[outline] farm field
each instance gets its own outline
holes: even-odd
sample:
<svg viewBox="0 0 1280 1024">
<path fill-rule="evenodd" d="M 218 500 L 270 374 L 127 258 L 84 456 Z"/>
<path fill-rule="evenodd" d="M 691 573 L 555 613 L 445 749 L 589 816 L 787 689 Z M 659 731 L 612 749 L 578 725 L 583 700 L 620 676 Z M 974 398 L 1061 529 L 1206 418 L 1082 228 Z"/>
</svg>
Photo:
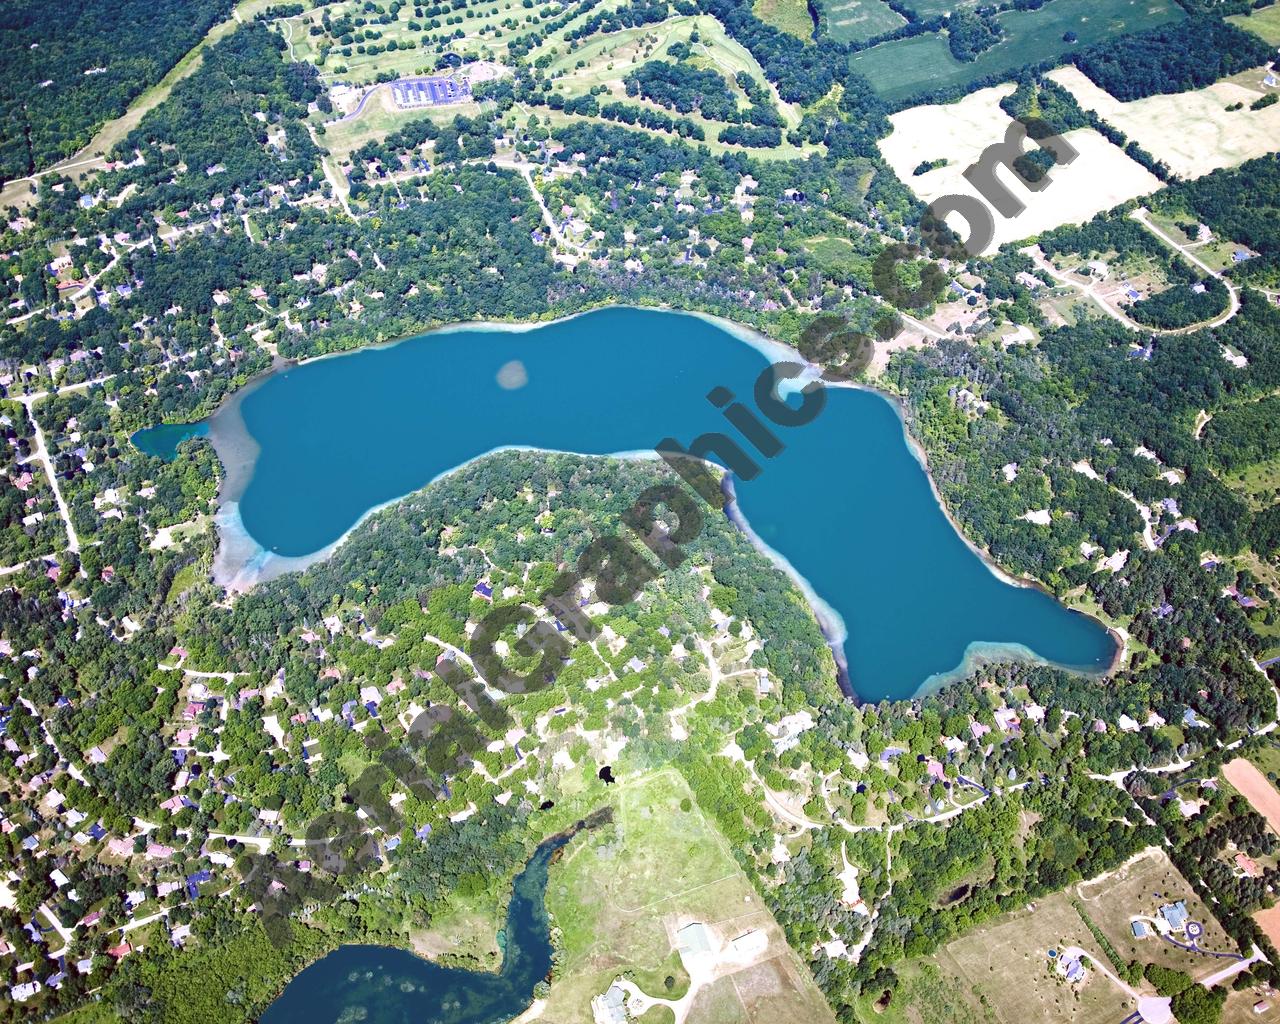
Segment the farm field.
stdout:
<svg viewBox="0 0 1280 1024">
<path fill-rule="evenodd" d="M 1116 35 L 1146 29 L 1184 17 L 1174 0 L 1055 0 L 1036 11 L 1010 11 L 999 17 L 1006 33 L 1003 40 L 970 63 L 963 63 L 952 57 L 945 34 L 937 33 L 889 42 L 851 56 L 852 69 L 868 78 L 884 99 L 895 106 L 905 106 L 912 97 L 940 89 L 965 86 L 973 82 L 1047 60 Z M 1074 31 L 1079 41 L 1067 44 L 1062 36 Z"/>
<path fill-rule="evenodd" d="M 753 11 L 757 17 L 769 24 L 802 39 L 810 39 L 813 35 L 815 28 L 806 0 L 755 0 Z"/>
<path fill-rule="evenodd" d="M 1188 179 L 1200 177 L 1215 169 L 1234 166 L 1274 150 L 1280 143 L 1280 103 L 1255 112 L 1247 108 L 1266 92 L 1277 91 L 1263 86 L 1264 73 L 1261 69 L 1235 77 L 1248 82 L 1221 81 L 1200 90 L 1121 102 L 1099 87 L 1072 65 L 1051 72 L 1049 77 L 1070 91 L 1081 105 L 1092 110 L 1171 168 L 1176 175 Z M 1228 111 L 1226 107 L 1241 102 L 1245 109 Z"/>
<path fill-rule="evenodd" d="M 837 42 L 859 42 L 894 30 L 907 23 L 904 19 L 881 0 L 824 0 L 822 5 L 824 33 Z"/>
<path fill-rule="evenodd" d="M 686 997 L 695 1005 L 694 1019 L 738 1020 L 761 1024 L 797 1021 L 832 1024 L 832 1014 L 802 963 L 788 947 L 780 929 L 732 857 L 722 837 L 704 817 L 679 773 L 669 769 L 618 784 L 613 793 L 614 823 L 576 838 L 552 870 L 546 900 L 554 927 L 561 931 L 563 955 L 559 979 L 549 993 L 545 1016 L 567 1024 L 592 1022 L 590 1002 L 621 973 L 650 996 L 675 1001 Z M 675 949 L 675 930 L 697 920 L 726 942 L 752 929 L 764 932 L 769 942 L 763 953 L 739 966 L 722 955 L 714 968 L 699 972 L 694 989 Z M 715 1007 L 713 1017 L 697 1016 L 701 1006 Z"/>
<path fill-rule="evenodd" d="M 1231 16 L 1227 20 L 1259 36 L 1265 41 L 1274 45 L 1280 46 L 1280 6 L 1274 5 L 1250 13 L 1249 15 L 1239 15 Z"/>
<path fill-rule="evenodd" d="M 1244 758 L 1236 758 L 1223 766 L 1222 774 L 1233 787 L 1240 792 L 1254 809 L 1265 818 L 1272 829 L 1280 833 L 1280 794 L 1261 771 L 1250 761 Z"/>
<path fill-rule="evenodd" d="M 1011 120 L 998 104 L 1013 88 L 1006 85 L 980 90 L 953 104 L 918 106 L 892 115 L 893 133 L 879 143 L 882 154 L 901 180 L 925 203 L 951 193 L 978 195 L 963 175 L 964 170 L 977 161 L 984 148 L 1001 140 Z M 1065 136 L 1081 155 L 1068 166 L 1055 168 L 1050 185 L 1039 194 L 1012 185 L 1027 206 L 1025 212 L 1013 219 L 996 218 L 992 251 L 1004 243 L 1030 237 L 1063 224 L 1085 222 L 1100 212 L 1160 188 L 1160 181 L 1096 132 L 1085 128 Z M 919 164 L 944 157 L 949 163 L 919 176 L 912 173 Z M 963 230 L 963 220 L 957 218 L 956 228 Z"/>
</svg>

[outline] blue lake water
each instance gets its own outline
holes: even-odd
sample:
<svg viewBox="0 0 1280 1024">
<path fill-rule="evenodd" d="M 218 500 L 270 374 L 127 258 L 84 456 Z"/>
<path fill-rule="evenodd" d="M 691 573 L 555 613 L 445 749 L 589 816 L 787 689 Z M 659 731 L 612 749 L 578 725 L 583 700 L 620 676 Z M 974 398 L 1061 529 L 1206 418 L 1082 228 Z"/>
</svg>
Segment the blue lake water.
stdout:
<svg viewBox="0 0 1280 1024">
<path fill-rule="evenodd" d="M 261 1024 L 491 1024 L 518 1016 L 532 1002 L 534 987 L 552 968 L 552 952 L 545 901 L 548 868 L 554 853 L 570 839 L 563 835 L 544 841 L 515 880 L 501 941 L 504 955 L 500 972 L 492 973 L 446 968 L 393 947 L 344 945 L 302 971 L 262 1015 Z"/>
<path fill-rule="evenodd" d="M 495 448 L 520 446 L 594 454 L 651 451 L 666 436 L 685 444 L 707 431 L 722 431 L 737 439 L 760 468 L 754 479 L 735 479 L 738 506 L 756 536 L 801 577 L 835 641 L 842 640 L 852 687 L 863 699 L 904 698 L 946 678 L 974 654 L 1031 657 L 1087 672 L 1107 669 L 1116 644 L 1100 623 L 1065 608 L 1043 592 L 1002 582 L 964 541 L 941 510 L 892 403 L 872 391 L 828 387 L 825 409 L 808 425 L 772 428 L 785 449 L 767 460 L 742 439 L 705 396 L 716 386 L 726 387 L 752 410 L 755 379 L 786 350 L 744 340 L 714 321 L 685 314 L 613 308 L 525 331 L 462 327 L 283 370 L 238 396 L 212 418 L 212 435 L 230 471 L 221 515 L 223 575 L 268 576 L 298 565 L 337 542 L 366 513 Z M 165 424 L 162 435 L 142 431 L 134 442 L 157 455 L 181 440 L 181 430 Z"/>
<path fill-rule="evenodd" d="M 182 442 L 191 438 L 208 436 L 210 428 L 208 420 L 192 424 L 162 424 L 136 432 L 131 439 L 134 445 L 146 454 L 168 459 L 175 456 L 178 445 Z"/>
</svg>

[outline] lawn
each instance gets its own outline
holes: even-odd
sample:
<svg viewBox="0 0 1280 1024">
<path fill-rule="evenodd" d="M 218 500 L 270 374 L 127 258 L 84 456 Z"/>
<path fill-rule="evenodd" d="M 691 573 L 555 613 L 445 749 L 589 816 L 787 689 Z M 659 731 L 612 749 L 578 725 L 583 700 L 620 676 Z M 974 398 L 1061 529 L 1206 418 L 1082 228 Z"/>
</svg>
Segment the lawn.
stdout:
<svg viewBox="0 0 1280 1024">
<path fill-rule="evenodd" d="M 1257 35 L 1270 44 L 1280 46 L 1280 5 L 1273 5 L 1269 7 L 1254 11 L 1248 15 L 1241 15 L 1231 16 L 1227 20 Z"/>
<path fill-rule="evenodd" d="M 481 110 L 477 103 L 467 102 L 412 109 L 401 109 L 395 106 L 391 98 L 389 87 L 383 87 L 367 102 L 363 111 L 356 118 L 328 123 L 319 141 L 330 153 L 339 167 L 348 162 L 352 152 L 370 141 L 380 141 L 392 132 L 412 121 L 428 118 L 442 122 L 450 122 L 458 115 L 473 117 Z"/>
<path fill-rule="evenodd" d="M 1191 919 L 1205 926 L 1200 947 L 1215 952 L 1236 952 L 1236 946 L 1163 851 L 1157 851 L 1118 870 L 1103 882 L 1083 882 L 1076 887 L 1082 906 L 1125 961 L 1135 959 L 1183 971 L 1195 978 L 1206 976 L 1223 967 L 1222 961 L 1178 948 L 1157 938 L 1135 939 L 1130 928 L 1133 915 L 1153 917 L 1160 906 L 1172 901 L 1184 900 Z"/>
<path fill-rule="evenodd" d="M 609 790 L 615 823 L 580 835 L 552 869 L 546 899 L 560 952 L 560 966 L 543 1016 L 567 1024 L 591 1022 L 590 1000 L 621 974 L 655 997 L 676 999 L 688 988 L 689 978 L 674 951 L 673 932 L 688 921 L 703 921 L 714 931 L 730 938 L 755 928 L 768 934 L 770 957 L 696 994 L 695 1005 L 708 1004 L 710 1015 L 692 1014 L 692 1020 L 746 1020 L 762 1024 L 798 1020 L 830 1024 L 833 1017 L 805 968 L 787 946 L 778 926 L 735 862 L 722 836 L 700 811 L 681 775 L 670 768 L 652 774 L 623 780 Z"/>
<path fill-rule="evenodd" d="M 824 32 L 836 42 L 860 42 L 897 29 L 907 22 L 882 0 L 823 0 L 822 7 Z"/>
<path fill-rule="evenodd" d="M 964 86 L 988 76 L 1000 74 L 1057 57 L 1069 51 L 1125 33 L 1146 29 L 1184 17 L 1174 0 L 1055 0 L 1036 11 L 1009 11 L 999 17 L 1006 37 L 971 63 L 961 63 L 952 56 L 944 34 L 932 34 L 896 40 L 853 55 L 850 62 L 853 70 L 867 77 L 882 97 L 895 106 L 905 106 L 913 97 L 941 88 Z M 1068 44 L 1063 37 L 1073 31 L 1079 40 Z"/>
</svg>

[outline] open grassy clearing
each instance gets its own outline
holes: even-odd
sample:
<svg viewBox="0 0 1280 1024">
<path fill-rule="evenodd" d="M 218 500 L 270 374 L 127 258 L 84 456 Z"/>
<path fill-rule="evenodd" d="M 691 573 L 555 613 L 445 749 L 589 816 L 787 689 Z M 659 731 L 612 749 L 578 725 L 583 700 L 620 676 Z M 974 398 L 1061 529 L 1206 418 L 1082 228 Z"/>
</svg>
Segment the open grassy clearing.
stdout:
<svg viewBox="0 0 1280 1024">
<path fill-rule="evenodd" d="M 1162 849 L 1152 850 L 1145 857 L 1119 869 L 1104 881 L 1080 883 L 1076 888 L 1081 903 L 1092 920 L 1107 937 L 1123 959 L 1154 963 L 1184 972 L 1197 980 L 1222 968 L 1223 961 L 1181 949 L 1158 938 L 1135 939 L 1130 928 L 1133 916 L 1154 917 L 1160 906 L 1173 901 L 1184 900 L 1191 920 L 1203 924 L 1204 932 L 1199 944 L 1205 950 L 1236 953 L 1236 946 Z"/>
<path fill-rule="evenodd" d="M 1001 1024 L 995 1014 L 979 1000 L 976 986 L 972 986 L 959 973 L 952 962 L 934 958 L 928 961 L 910 961 L 894 966 L 900 980 L 897 991 L 887 1003 L 883 1002 L 881 992 L 866 994 L 856 1005 L 856 1018 L 864 1024 L 936 1024 L 944 1021 L 950 1024 Z"/>
<path fill-rule="evenodd" d="M 352 152 L 370 141 L 379 141 L 408 122 L 428 118 L 444 123 L 451 121 L 457 116 L 475 117 L 480 111 L 479 103 L 467 102 L 451 104 L 445 106 L 410 109 L 399 109 L 392 100 L 389 88 L 383 87 L 374 92 L 359 115 L 350 119 L 328 123 L 318 141 L 330 152 L 332 159 L 341 163 L 347 162 Z"/>
<path fill-rule="evenodd" d="M 119 1024 L 122 1020 L 110 1006 L 101 1002 L 92 1002 L 67 1013 L 54 1019 L 53 1024 Z"/>
<path fill-rule="evenodd" d="M 801 159 L 818 150 L 812 146 L 795 147 L 784 140 L 779 147 L 767 149 L 751 148 L 717 142 L 718 123 L 706 121 L 690 116 L 691 120 L 716 129 L 708 132 L 708 138 L 702 142 L 684 140 L 676 133 L 634 125 L 619 126 L 629 131 L 645 132 L 661 139 L 674 142 L 684 141 L 699 147 L 705 146 L 712 154 L 740 153 L 764 160 L 780 160 Z M 553 128 L 573 123 L 601 124 L 601 119 L 555 111 L 548 111 L 540 108 L 535 112 L 543 126 Z M 534 114 L 534 110 L 527 108 L 516 108 L 522 110 L 522 115 Z M 646 106 L 652 109 L 662 109 L 646 103 L 636 103 L 637 106 Z"/>
<path fill-rule="evenodd" d="M 768 935 L 768 949 L 754 965 L 732 972 L 696 994 L 692 1020 L 747 1020 L 761 1024 L 798 1020 L 830 1023 L 831 1013 L 803 965 L 787 945 L 779 927 L 730 854 L 724 840 L 699 809 L 682 777 L 672 769 L 621 781 L 609 791 L 615 822 L 577 837 L 552 869 L 546 900 L 561 951 L 561 963 L 543 1016 L 562 1022 L 591 1022 L 590 1000 L 622 973 L 653 997 L 675 1000 L 688 992 L 689 977 L 674 951 L 674 930 L 692 921 L 702 921 L 727 941 L 754 928 Z M 705 1003 L 712 1011 L 709 1016 L 697 1011 Z"/>
<path fill-rule="evenodd" d="M 944 34 L 939 33 L 892 41 L 851 56 L 851 68 L 867 77 L 879 93 L 891 104 L 902 104 L 914 96 L 941 88 L 960 86 L 1033 63 L 1037 63 L 1120 34 L 1149 28 L 1185 17 L 1174 0 L 1054 0 L 1036 11 L 1011 11 L 999 16 L 1006 33 L 1002 41 L 968 64 L 953 58 Z M 1067 43 L 1063 37 L 1069 31 L 1079 37 L 1076 43 Z"/>
<path fill-rule="evenodd" d="M 1249 758 L 1252 763 L 1269 778 L 1273 786 L 1280 786 L 1280 744 L 1271 742 L 1250 753 Z"/>
<path fill-rule="evenodd" d="M 806 0 L 755 0 L 753 11 L 757 17 L 769 24 L 802 39 L 810 39 L 813 35 L 815 27 Z"/>
<path fill-rule="evenodd" d="M 953 104 L 918 106 L 892 115 L 893 133 L 879 143 L 880 150 L 899 178 L 926 204 L 945 194 L 979 194 L 963 175 L 964 170 L 977 161 L 985 147 L 1001 140 L 1011 120 L 1000 108 L 999 101 L 1013 90 L 1011 84 L 978 91 Z M 1054 169 L 1050 186 L 1037 194 L 1013 184 L 1013 190 L 1027 205 L 1026 211 L 1013 219 L 996 218 L 992 249 L 1011 241 L 1030 237 L 1063 224 L 1086 222 L 1098 213 L 1161 188 L 1159 180 L 1090 128 L 1067 133 L 1067 138 L 1081 155 L 1069 165 Z M 949 163 L 919 176 L 912 173 L 919 164 L 945 157 Z M 963 218 L 956 218 L 957 229 L 965 230 Z"/>
<path fill-rule="evenodd" d="M 468 900 L 455 894 L 449 913 L 432 919 L 429 927 L 410 930 L 410 941 L 415 952 L 429 959 L 448 965 L 460 966 L 475 970 L 497 970 L 501 967 L 502 954 L 497 942 L 497 936 L 505 920 L 498 907 L 484 900 Z"/>
<path fill-rule="evenodd" d="M 1269 7 L 1253 11 L 1247 15 L 1237 15 L 1229 17 L 1228 21 L 1257 35 L 1270 44 L 1280 46 L 1280 5 L 1273 5 Z"/>
<path fill-rule="evenodd" d="M 1034 909 L 1023 909 L 978 927 L 944 947 L 932 959 L 939 970 L 957 980 L 957 988 L 974 993 L 1001 1024 L 1032 1024 L 1040 1021 L 1056 1024 L 1108 1024 L 1123 1019 L 1133 1008 L 1124 994 L 1095 970 L 1077 990 L 1051 971 L 1047 950 L 1078 946 L 1102 964 L 1108 963 L 1066 894 L 1059 893 L 1034 903 Z"/>
<path fill-rule="evenodd" d="M 888 1004 L 877 1003 L 881 993 L 868 993 L 857 1009 L 862 1024 L 931 1024 L 941 1020 L 963 1024 L 1112 1024 L 1137 1008 L 1132 998 L 1098 969 L 1090 969 L 1084 983 L 1073 987 L 1053 972 L 1047 951 L 1079 946 L 1098 965 L 1115 972 L 1075 905 L 1077 901 L 1123 959 L 1158 963 L 1202 977 L 1221 967 L 1222 962 L 1181 950 L 1158 939 L 1133 940 L 1129 925 L 1130 915 L 1150 913 L 1166 901 L 1153 894 L 1166 891 L 1171 899 L 1185 899 L 1192 918 L 1207 926 L 1203 944 L 1214 949 L 1234 948 L 1161 849 L 1153 848 L 1125 866 L 976 927 L 926 959 L 909 962 L 895 969 L 903 982 Z"/>
<path fill-rule="evenodd" d="M 1269 152 L 1280 146 L 1280 103 L 1254 112 L 1249 106 L 1267 92 L 1280 91 L 1262 84 L 1266 72 L 1261 68 L 1192 92 L 1154 96 L 1131 102 L 1121 102 L 1094 84 L 1073 65 L 1051 72 L 1049 77 L 1070 91 L 1081 105 L 1094 111 L 1172 169 L 1179 177 L 1197 178 L 1219 168 L 1232 167 Z M 1243 109 L 1227 110 L 1234 104 L 1243 104 Z"/>
<path fill-rule="evenodd" d="M 824 30 L 829 37 L 839 42 L 860 42 L 897 29 L 906 23 L 905 19 L 881 0 L 823 0 L 822 6 Z"/>
<path fill-rule="evenodd" d="M 1219 470 L 1216 474 L 1222 482 L 1242 496 L 1254 511 L 1261 511 L 1272 506 L 1280 497 L 1280 460 L 1270 460 L 1230 472 Z"/>
<path fill-rule="evenodd" d="M 859 253 L 850 241 L 842 237 L 820 236 L 805 241 L 804 247 L 813 257 L 816 264 L 825 274 L 839 278 L 857 278 L 866 279 L 871 271 L 871 259 Z"/>
<path fill-rule="evenodd" d="M 980 0 L 912 0 L 906 5 L 912 10 L 923 20 L 928 20 L 934 17 L 943 16 L 957 10 L 969 9 L 979 5 Z"/>
</svg>

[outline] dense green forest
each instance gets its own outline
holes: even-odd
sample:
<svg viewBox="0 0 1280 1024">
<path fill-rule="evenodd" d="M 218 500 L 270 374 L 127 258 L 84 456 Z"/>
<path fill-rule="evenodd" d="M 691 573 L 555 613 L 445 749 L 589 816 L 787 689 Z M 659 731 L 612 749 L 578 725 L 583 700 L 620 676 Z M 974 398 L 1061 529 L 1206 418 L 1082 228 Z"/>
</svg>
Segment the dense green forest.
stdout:
<svg viewBox="0 0 1280 1024">
<path fill-rule="evenodd" d="M 1181 92 L 1205 86 L 1240 71 L 1269 63 L 1273 56 L 1272 49 L 1255 35 L 1213 16 L 1196 16 L 1162 27 L 1114 39 L 1087 49 L 1076 61 L 1076 65 L 1098 85 L 1120 101 L 1130 101 L 1157 94 Z"/>
<path fill-rule="evenodd" d="M 948 44 L 952 55 L 962 62 L 972 62 L 982 53 L 1000 41 L 1002 29 L 992 10 L 974 11 L 960 10 L 951 15 L 947 21 Z"/>
<path fill-rule="evenodd" d="M 1227 471 L 1236 471 L 1275 458 L 1280 451 L 1280 397 L 1268 396 L 1259 400 L 1229 407 L 1218 411 L 1205 427 L 1203 434 L 1206 446 L 1215 462 Z"/>
<path fill-rule="evenodd" d="M 11 0 L 0 7 L 0 181 L 28 175 L 68 156 L 87 143 L 98 126 L 123 112 L 132 99 L 159 79 L 218 22 L 230 14 L 232 0 Z"/>
<path fill-rule="evenodd" d="M 15 907 L 0 909 L 0 982 L 25 981 L 59 936 L 29 923 L 47 912 L 75 929 L 68 956 L 93 962 L 24 1006 L 0 1000 L 0 1019 L 51 1017 L 86 1000 L 127 1021 L 250 1020 L 297 969 L 342 940 L 396 944 L 465 903 L 492 910 L 537 839 L 570 825 L 605 788 L 592 758 L 606 748 L 618 774 L 676 768 L 844 1022 L 879 993 L 904 992 L 896 972 L 981 923 L 1113 867 L 1147 844 L 1163 846 L 1239 947 L 1271 949 L 1250 916 L 1280 881 L 1280 868 L 1243 878 L 1233 851 L 1274 858 L 1277 846 L 1257 814 L 1227 792 L 1207 792 L 1191 818 L 1168 793 L 1213 777 L 1229 751 L 1259 751 L 1276 713 L 1274 678 L 1280 514 L 1273 478 L 1280 369 L 1280 281 L 1280 163 L 1274 155 L 1184 183 L 1032 67 L 1001 107 L 1059 132 L 1092 126 L 1169 184 L 1143 201 L 1191 238 L 1207 228 L 1242 306 L 1215 329 L 1192 329 L 1229 308 L 1225 281 L 1196 269 L 1123 209 L 1040 235 L 1041 250 L 1068 271 L 1099 258 L 1117 275 L 1149 274 L 1153 295 L 1126 307 L 1139 332 L 1073 299 L 1038 262 L 1015 248 L 932 272 L 947 299 L 887 309 L 875 267 L 892 242 L 917 240 L 922 204 L 881 158 L 888 108 L 848 63 L 857 46 L 781 32 L 744 0 L 638 0 L 608 9 L 585 0 L 538 11 L 537 31 L 501 37 L 506 74 L 477 86 L 475 105 L 399 113 L 346 148 L 327 87 L 336 72 L 299 59 L 298 5 L 270 9 L 207 47 L 199 64 L 115 147 L 113 167 L 78 181 L 50 173 L 3 227 L 0 436 L 0 569 L 0 791 Z M 835 659 L 799 589 L 724 516 L 710 513 L 684 564 L 599 614 L 610 634 L 571 647 L 551 688 L 485 702 L 464 656 L 492 608 L 545 607 L 568 569 L 648 488 L 674 479 L 663 464 L 524 452 L 487 456 L 368 518 L 329 559 L 234 595 L 213 582 L 221 464 L 207 439 L 187 439 L 167 462 L 129 443 L 135 428 L 200 419 L 276 362 L 360 347 L 462 320 L 534 321 L 621 301 L 717 313 L 786 341 L 829 370 L 877 371 L 876 385 L 898 398 L 943 502 L 965 535 L 1001 566 L 1124 632 L 1126 657 L 1103 679 L 1039 664 L 980 664 L 940 693 L 869 707 L 839 693 Z M 5 175 L 54 159 L 173 64 L 227 6 L 30 6 L 6 9 Z M 1220 18 L 1248 4 L 1184 0 L 1188 21 L 1086 49 L 1089 75 L 1124 99 L 1195 87 L 1270 57 Z M 534 49 L 560 29 L 570 55 L 617 31 L 710 15 L 764 70 L 737 74 L 709 61 L 698 40 L 640 47 L 618 90 L 575 91 Z M 249 910 L 307 873 L 291 840 L 359 808 L 374 825 L 379 870 L 316 871 L 283 939 L 280 916 Z M 1000 44 L 997 14 L 1037 11 L 1040 0 L 926 16 L 895 0 L 895 38 L 942 32 L 961 61 Z M 423 709 L 465 709 L 450 741 L 479 740 L 430 779 L 390 770 Z M 1112 961 L 1117 973 L 1172 993 L 1184 1021 L 1213 1020 L 1221 997 L 1168 972 Z M 397 13 L 376 2 L 347 10 L 325 3 L 309 40 L 385 26 Z M 887 353 L 869 335 L 909 323 L 929 321 L 928 343 Z M 805 816 L 804 838 L 776 856 L 783 824 L 770 792 Z M 877 926 L 844 902 L 838 879 L 847 858 Z M 121 960 L 109 952 L 134 916 L 153 918 Z M 832 936 L 867 945 L 857 962 L 823 948 Z M 466 20 L 464 8 L 438 3 L 413 18 Z M 457 62 L 444 48 L 421 56 L 433 68 Z M 1024 715 L 1016 731 L 997 724 L 999 709 Z M 1034 178 L 1049 162 L 1028 156 L 1018 167 Z M 916 280 L 928 264 L 909 259 L 901 280 Z M 811 721 L 785 740 L 780 722 Z"/>
</svg>

